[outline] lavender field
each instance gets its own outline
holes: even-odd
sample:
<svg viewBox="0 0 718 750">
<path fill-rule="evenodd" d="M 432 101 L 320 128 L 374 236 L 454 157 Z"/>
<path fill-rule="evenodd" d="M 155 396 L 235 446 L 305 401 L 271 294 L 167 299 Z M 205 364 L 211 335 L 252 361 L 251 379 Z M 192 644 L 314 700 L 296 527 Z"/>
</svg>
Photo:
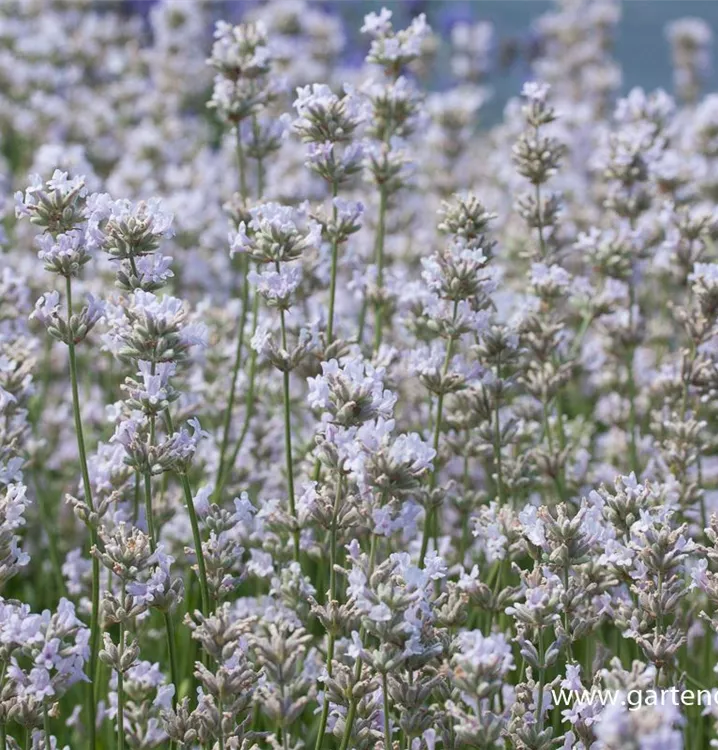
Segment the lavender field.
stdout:
<svg viewBox="0 0 718 750">
<path fill-rule="evenodd" d="M 658 39 L 673 70 L 663 89 L 630 87 L 615 54 L 623 7 L 616 0 L 560 0 L 532 21 L 525 37 L 505 39 L 487 16 L 436 27 L 412 5 L 372 6 L 350 29 L 346 4 L 279 0 L 235 6 L 228 20 L 217 20 L 224 5 L 166 0 L 147 5 L 67 0 L 3 0 L 0 17 L 0 750 L 571 750 L 702 750 L 718 746 L 718 98 L 711 90 L 712 25 L 699 17 L 673 18 Z M 516 80 L 505 107 L 496 94 Z"/>
</svg>

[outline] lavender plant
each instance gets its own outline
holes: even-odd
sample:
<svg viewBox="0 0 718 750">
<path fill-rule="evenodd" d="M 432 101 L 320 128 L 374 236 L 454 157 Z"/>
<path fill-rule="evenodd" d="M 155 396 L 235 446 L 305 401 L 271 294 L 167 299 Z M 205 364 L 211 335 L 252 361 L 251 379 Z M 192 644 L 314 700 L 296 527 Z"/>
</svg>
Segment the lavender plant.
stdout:
<svg viewBox="0 0 718 750">
<path fill-rule="evenodd" d="M 74 748 L 245 750 L 496 750 L 713 748 L 718 742 L 718 476 L 715 397 L 718 386 L 718 98 L 704 91 L 712 44 L 710 27 L 699 19 L 677 20 L 666 31 L 676 95 L 637 88 L 623 94 L 612 44 L 621 6 L 613 0 L 562 0 L 536 22 L 528 79 L 493 127 L 480 126 L 496 66 L 497 32 L 489 22 L 455 24 L 444 40 L 421 14 L 402 28 L 389 9 L 369 13 L 360 29 L 366 56 L 358 67 L 344 65 L 347 36 L 337 16 L 302 0 L 280 0 L 245 8 L 241 23 L 210 22 L 209 5 L 160 0 L 144 21 L 109 4 L 7 2 L 0 15 L 0 750 Z M 438 65 L 450 62 L 447 87 L 432 91 Z"/>
</svg>

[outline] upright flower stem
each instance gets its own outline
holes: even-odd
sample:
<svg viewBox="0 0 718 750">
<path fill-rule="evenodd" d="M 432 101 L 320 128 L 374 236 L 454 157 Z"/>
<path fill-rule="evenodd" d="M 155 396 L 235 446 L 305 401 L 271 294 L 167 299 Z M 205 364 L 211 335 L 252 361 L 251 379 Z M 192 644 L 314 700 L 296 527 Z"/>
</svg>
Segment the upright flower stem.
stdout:
<svg viewBox="0 0 718 750">
<path fill-rule="evenodd" d="M 383 709 L 384 717 L 384 746 L 385 750 L 391 750 L 392 746 L 392 742 L 391 738 L 392 734 L 391 729 L 391 721 L 389 711 L 389 701 L 387 679 L 387 673 L 383 671 L 382 676 Z"/>
<path fill-rule="evenodd" d="M 68 345 L 74 421 L 85 499 L 90 511 L 94 508 L 80 408 L 75 342 L 70 338 Z M 99 559 L 92 555 L 92 596 L 90 634 L 90 648 L 89 675 L 93 678 L 96 672 L 99 640 L 99 600 L 100 580 Z M 94 682 L 90 681 L 87 685 L 88 744 L 93 750 L 96 746 L 96 699 Z M 72 291 L 72 281 L 70 276 L 66 276 L 66 298 L 68 321 L 68 327 L 73 314 Z M 98 546 L 98 537 L 96 528 L 90 523 L 89 525 L 92 546 Z"/>
<path fill-rule="evenodd" d="M 494 457 L 496 473 L 497 492 L 499 501 L 499 506 L 503 507 L 505 500 L 501 446 L 500 408 L 500 402 L 497 394 L 495 402 L 494 425 Z M 497 380 L 500 381 L 501 377 L 501 368 L 500 359 L 497 363 L 496 372 Z"/>
<path fill-rule="evenodd" d="M 234 466 L 247 434 L 254 410 L 255 390 L 255 381 L 257 365 L 257 354 L 253 349 L 250 355 L 247 394 L 245 401 L 245 416 L 240 435 L 228 461 L 223 460 L 226 456 L 226 449 L 222 452 L 215 491 L 215 496 L 219 497 L 226 482 Z M 249 297 L 248 268 L 248 260 L 244 280 L 242 310 L 243 319 L 240 330 L 243 336 Z M 257 158 L 257 196 L 261 200 L 264 194 L 264 162 L 262 158 Z M 237 148 L 240 179 L 240 188 L 245 199 L 247 190 L 246 183 L 242 178 L 244 166 L 244 151 L 240 140 Z M 259 296 L 255 293 L 252 303 L 252 337 L 257 329 L 259 306 Z M 232 409 L 228 407 L 228 413 L 225 417 L 226 422 L 225 433 L 228 439 L 229 427 Z M 233 372 L 232 399 L 234 399 L 235 393 L 237 374 Z M 235 368 L 240 357 L 242 344 L 238 340 L 238 345 Z M 253 128 L 256 134 L 259 128 L 256 115 L 253 119 Z"/>
<path fill-rule="evenodd" d="M 154 552 L 156 547 L 156 540 L 154 528 L 152 501 L 151 476 L 150 470 L 144 472 L 145 504 L 145 511 L 147 518 L 148 534 L 152 551 Z"/>
<path fill-rule="evenodd" d="M 239 177 L 239 183 L 240 193 L 243 199 L 246 199 L 248 192 L 246 177 L 246 162 L 243 143 L 242 144 L 240 124 L 237 122 L 236 129 L 236 148 L 237 162 Z"/>
<path fill-rule="evenodd" d="M 221 699 L 218 703 L 217 709 L 219 714 L 219 731 L 218 742 L 219 750 L 224 750 L 224 734 L 222 726 L 223 707 Z"/>
<path fill-rule="evenodd" d="M 342 481 L 341 472 L 337 479 L 330 534 L 330 569 L 329 604 L 336 599 L 336 574 L 334 568 L 336 563 L 337 541 L 337 518 L 341 501 Z M 322 750 L 322 747 L 327 725 L 329 709 L 329 694 L 325 692 L 319 730 L 314 750 Z M 334 631 L 330 631 L 328 635 L 327 656 L 327 673 L 331 678 L 335 641 Z"/>
<path fill-rule="evenodd" d="M 210 612 L 210 601 L 205 562 L 202 547 L 202 540 L 191 488 L 186 471 L 182 470 L 178 472 L 184 495 L 185 502 L 192 530 L 195 553 L 197 560 L 198 575 L 200 587 L 202 613 L 207 617 Z M 174 435 L 174 428 L 170 410 L 166 409 L 164 413 L 169 433 Z"/>
<path fill-rule="evenodd" d="M 385 259 L 384 254 L 386 227 L 386 217 L 388 197 L 386 186 L 382 184 L 380 187 L 380 198 L 379 213 L 375 249 L 375 261 L 377 268 L 377 286 L 378 294 L 382 293 L 384 281 L 384 265 Z M 376 353 L 382 343 L 383 333 L 384 306 L 382 300 L 378 299 L 375 304 L 375 317 L 374 350 Z"/>
<path fill-rule="evenodd" d="M 331 245 L 331 269 L 330 292 L 327 329 L 327 345 L 333 343 L 334 319 L 338 258 L 338 244 L 335 232 Z M 336 225 L 338 212 L 333 200 L 337 197 L 338 189 L 337 181 L 332 181 L 332 220 L 335 227 Z"/>
<path fill-rule="evenodd" d="M 179 675 L 177 665 L 177 661 L 173 620 L 170 612 L 163 612 L 167 637 L 171 679 L 175 689 L 175 693 L 173 697 L 173 703 L 176 704 L 179 690 Z M 151 551 L 155 553 L 156 547 L 156 538 L 154 529 L 152 505 L 151 473 L 147 470 L 144 475 L 145 499 L 145 503 Z"/>
<path fill-rule="evenodd" d="M 235 399 L 236 387 L 242 356 L 249 303 L 249 259 L 247 255 L 243 255 L 241 264 L 242 282 L 241 311 L 237 329 L 237 342 L 227 405 L 224 415 L 222 440 L 217 475 L 215 485 L 215 498 L 219 495 L 224 469 L 225 459 L 228 448 L 231 422 Z M 236 147 L 240 194 L 243 201 L 247 201 L 248 193 L 244 149 L 241 138 L 241 131 L 238 123 L 236 129 Z"/>
<path fill-rule="evenodd" d="M 297 519 L 295 497 L 294 476 L 292 446 L 290 397 L 289 380 L 289 370 L 284 369 L 283 374 L 283 396 L 284 418 L 285 448 L 287 483 L 290 513 L 296 522 Z M 280 309 L 280 318 L 282 349 L 287 352 L 287 340 L 284 308 Z M 295 561 L 299 562 L 300 550 L 299 530 L 295 529 L 293 534 L 294 540 L 294 555 Z M 276 273 L 280 273 L 280 263 L 276 262 Z"/>
<path fill-rule="evenodd" d="M 0 750 L 7 750 L 7 733 L 5 721 L 0 721 Z M 5 675 L 7 667 L 7 661 L 3 661 L 1 670 L 0 671 L 0 691 L 2 690 L 5 684 Z"/>
<path fill-rule="evenodd" d="M 229 436 L 235 400 L 236 386 L 240 369 L 244 344 L 245 332 L 249 302 L 249 281 L 248 277 L 249 267 L 249 259 L 247 255 L 242 255 L 242 274 L 243 278 L 242 287 L 241 311 L 237 327 L 237 342 L 227 405 L 224 413 L 223 432 L 217 476 L 215 484 L 215 497 L 218 496 L 225 467 L 225 460 L 229 442 Z"/>
<path fill-rule="evenodd" d="M 219 495 L 227 480 L 235 464 L 240 450 L 248 433 L 251 420 L 254 411 L 257 362 L 257 352 L 253 350 L 250 357 L 247 393 L 245 401 L 245 417 L 239 437 L 230 457 L 225 465 L 222 477 L 220 481 L 219 488 L 214 491 Z M 255 295 L 253 303 L 253 322 L 252 326 L 253 336 L 257 326 L 259 302 L 259 296 Z"/>
<path fill-rule="evenodd" d="M 629 403 L 629 452 L 631 469 L 640 479 L 640 468 L 638 460 L 638 455 L 636 439 L 636 428 L 637 422 L 636 403 L 636 389 L 634 369 L 634 360 L 635 348 L 631 345 L 629 349 L 627 360 L 628 387 Z M 634 322 L 634 314 L 633 310 L 635 302 L 635 291 L 632 278 L 629 282 L 629 328 L 632 330 Z"/>
<path fill-rule="evenodd" d="M 437 395 L 437 407 L 433 441 L 433 448 L 435 452 L 434 465 L 430 477 L 430 484 L 429 489 L 433 490 L 436 486 L 438 475 L 438 453 L 443 413 L 444 392 Z M 420 569 L 424 567 L 425 558 L 435 516 L 435 511 L 432 507 L 426 517 L 424 527 L 419 562 Z M 453 351 L 455 337 L 452 330 L 448 343 L 442 370 L 442 380 L 447 374 Z M 452 328 L 456 321 L 458 310 L 458 300 L 455 300 L 453 305 Z"/>
<path fill-rule="evenodd" d="M 206 616 L 210 614 L 210 601 L 204 557 L 202 547 L 202 543 L 198 520 L 195 508 L 190 485 L 186 472 L 182 471 L 180 476 L 191 525 L 195 550 L 197 561 L 203 614 Z"/>
<path fill-rule="evenodd" d="M 537 183 L 535 187 L 535 197 L 537 205 L 537 214 L 538 222 L 537 229 L 538 233 L 541 258 L 542 262 L 546 260 L 546 246 L 543 229 L 543 216 L 542 205 L 541 188 L 540 183 Z M 538 135 L 538 127 L 537 130 L 537 137 Z"/>
<path fill-rule="evenodd" d="M 540 733 L 544 727 L 543 712 L 544 688 L 545 680 L 545 668 L 544 639 L 543 630 L 539 630 L 538 639 L 539 678 L 538 684 L 537 707 L 537 712 L 536 719 Z"/>
<path fill-rule="evenodd" d="M 357 700 L 351 698 L 345 722 L 345 727 L 340 746 L 340 750 L 347 750 L 351 735 L 357 708 Z M 367 579 L 371 578 L 374 569 L 377 545 L 377 535 L 372 533 L 371 538 Z M 362 662 L 358 655 L 355 662 L 354 682 L 356 683 L 360 680 L 362 671 Z M 360 639 L 363 643 L 365 632 L 363 625 L 360 629 Z"/>
<path fill-rule="evenodd" d="M 117 671 L 117 684 L 118 690 L 117 699 L 118 703 L 117 708 L 117 742 L 118 750 L 124 750 L 125 743 L 124 728 L 124 676 L 121 670 Z M 124 648 L 125 627 L 124 620 L 121 620 L 119 627 L 119 640 L 121 653 Z M 125 582 L 122 578 L 121 593 L 121 601 L 125 607 Z"/>
</svg>

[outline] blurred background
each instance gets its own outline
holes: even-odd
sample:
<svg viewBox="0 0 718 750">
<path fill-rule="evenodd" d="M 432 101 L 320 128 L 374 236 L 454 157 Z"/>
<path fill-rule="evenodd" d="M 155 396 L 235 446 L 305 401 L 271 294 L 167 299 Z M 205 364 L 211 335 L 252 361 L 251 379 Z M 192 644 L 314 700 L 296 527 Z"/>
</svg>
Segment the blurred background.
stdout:
<svg viewBox="0 0 718 750">
<path fill-rule="evenodd" d="M 506 99 L 516 94 L 529 72 L 529 64 L 539 51 L 539 28 L 542 18 L 558 6 L 550 0 L 393 0 L 385 2 L 362 0 L 318 0 L 307 4 L 337 17 L 342 21 L 347 44 L 341 61 L 349 66 L 360 65 L 368 47 L 368 39 L 359 32 L 365 14 L 386 7 L 392 11 L 395 28 L 404 28 L 415 15 L 425 13 L 430 25 L 445 43 L 445 48 L 437 50 L 439 61 L 431 86 L 441 88 L 449 83 L 451 70 L 448 60 L 452 30 L 461 25 L 485 22 L 491 29 L 490 56 L 488 63 L 491 69 L 491 98 L 482 110 L 482 120 L 485 125 L 499 121 Z M 700 19 L 712 30 L 718 29 L 718 0 L 626 0 L 619 4 L 621 17 L 615 28 L 613 56 L 622 68 L 622 81 L 618 90 L 625 93 L 638 84 L 648 91 L 660 87 L 674 93 L 673 70 L 667 29 L 672 21 L 689 18 Z M 213 18 L 236 22 L 255 12 L 265 4 L 262 0 L 218 0 L 207 4 Z M 124 4 L 126 12 L 147 17 L 157 0 L 126 0 Z M 718 88 L 718 68 L 708 65 L 704 73 L 704 91 L 708 93 Z"/>
</svg>

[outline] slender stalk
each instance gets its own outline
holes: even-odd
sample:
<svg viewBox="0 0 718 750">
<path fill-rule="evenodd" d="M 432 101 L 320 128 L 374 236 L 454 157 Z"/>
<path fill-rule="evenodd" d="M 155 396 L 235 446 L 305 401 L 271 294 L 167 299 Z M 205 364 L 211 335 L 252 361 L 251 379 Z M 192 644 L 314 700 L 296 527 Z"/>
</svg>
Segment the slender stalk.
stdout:
<svg viewBox="0 0 718 750">
<path fill-rule="evenodd" d="M 566 648 L 567 646 L 567 658 L 569 661 L 573 661 L 572 637 L 570 631 L 569 615 L 568 611 L 564 607 L 563 618 L 563 623 L 567 638 Z M 563 582 L 565 591 L 568 591 L 570 575 L 570 563 L 568 559 L 565 560 L 563 573 L 564 573 L 563 579 L 564 578 Z"/>
<path fill-rule="evenodd" d="M 230 427 L 235 399 L 236 388 L 244 344 L 244 339 L 249 303 L 249 257 L 243 254 L 242 261 L 242 286 L 241 311 L 238 323 L 237 343 L 228 399 L 223 422 L 223 431 L 217 475 L 215 487 L 219 487 L 223 475 L 225 458 L 228 448 Z M 242 200 L 246 202 L 248 195 L 245 156 L 239 123 L 236 125 L 236 151 L 240 193 Z M 255 117 L 252 123 L 256 133 L 257 123 Z M 215 489 L 215 498 L 219 493 Z"/>
<path fill-rule="evenodd" d="M 338 258 L 338 241 L 337 243 L 336 233 L 332 240 L 331 247 L 331 269 L 330 292 L 327 331 L 327 345 L 333 343 L 334 319 Z M 336 228 L 337 217 L 338 211 L 333 199 L 332 202 L 332 222 Z M 332 181 L 332 199 L 337 197 L 338 189 L 337 181 Z"/>
<path fill-rule="evenodd" d="M 4 721 L 0 721 L 0 750 L 7 750 L 7 742 L 6 725 Z M 0 691 L 4 688 L 5 680 L 5 676 L 7 665 L 7 661 L 3 661 L 2 665 L 2 669 L 0 671 Z"/>
<path fill-rule="evenodd" d="M 335 570 L 337 546 L 337 518 L 340 506 L 342 487 L 341 473 L 339 474 L 336 485 L 330 536 L 330 574 L 329 599 L 330 605 L 336 598 L 336 575 Z M 329 695 L 325 692 L 319 730 L 314 750 L 321 750 L 326 730 L 329 710 Z M 327 658 L 326 662 L 328 675 L 332 677 L 332 665 L 334 653 L 335 639 L 333 631 L 328 633 Z"/>
<path fill-rule="evenodd" d="M 392 750 L 392 742 L 391 721 L 389 711 L 389 701 L 387 679 L 387 673 L 383 671 L 382 676 L 383 709 L 384 717 L 384 746 L 385 750 Z"/>
<path fill-rule="evenodd" d="M 290 513 L 296 522 L 297 518 L 295 499 L 294 474 L 292 450 L 291 417 L 291 410 L 289 380 L 289 370 L 283 370 L 283 397 L 284 419 L 285 450 L 287 481 Z M 284 308 L 280 310 L 280 317 L 282 348 L 285 352 L 288 351 Z M 298 563 L 300 555 L 299 532 L 296 528 L 293 533 L 294 541 L 294 557 Z M 276 267 L 278 274 L 281 266 L 277 261 Z"/>
<path fill-rule="evenodd" d="M 248 192 L 246 177 L 246 164 L 244 148 L 241 138 L 241 131 L 238 123 L 237 122 L 236 131 L 236 150 L 239 179 L 239 185 L 241 197 L 246 200 Z"/>
<path fill-rule="evenodd" d="M 363 343 L 368 307 L 368 302 L 365 296 L 358 318 L 356 342 L 360 347 Z"/>
<path fill-rule="evenodd" d="M 121 670 L 117 671 L 117 686 L 118 690 L 117 697 L 117 742 L 118 750 L 124 750 L 125 744 L 124 717 L 124 676 Z M 123 618 L 119 625 L 119 640 L 121 652 L 124 648 L 125 636 L 125 624 Z M 122 578 L 121 595 L 121 601 L 125 607 L 125 582 Z"/>
<path fill-rule="evenodd" d="M 247 393 L 245 401 L 245 417 L 241 432 L 236 445 L 228 461 L 225 462 L 221 478 L 218 485 L 215 489 L 215 494 L 219 496 L 231 473 L 236 463 L 237 457 L 246 437 L 254 411 L 255 399 L 255 388 L 257 364 L 257 352 L 253 350 L 250 356 L 250 362 Z M 259 296 L 255 294 L 253 302 L 253 313 L 252 336 L 256 330 L 258 319 Z"/>
<path fill-rule="evenodd" d="M 68 346 L 74 421 L 85 499 L 89 508 L 94 511 L 92 491 L 89 474 L 80 407 L 75 342 L 70 338 Z M 99 600 L 100 578 L 99 561 L 93 554 L 92 559 L 92 600 L 90 632 L 90 647 L 89 676 L 94 676 L 98 656 L 99 634 Z M 96 746 L 96 714 L 95 683 L 89 680 L 86 694 L 88 725 L 88 744 L 93 750 Z M 73 314 L 71 276 L 66 276 L 66 296 L 68 327 Z M 92 547 L 98 545 L 97 529 L 89 524 Z"/>
<path fill-rule="evenodd" d="M 198 573 L 202 606 L 202 612 L 206 617 L 210 612 L 210 601 L 206 570 L 202 547 L 202 542 L 197 515 L 194 505 L 191 488 L 189 482 L 186 472 L 183 471 L 180 476 L 192 530 L 195 552 L 197 559 Z"/>
<path fill-rule="evenodd" d="M 340 746 L 340 750 L 347 750 L 350 739 L 355 717 L 357 705 L 356 701 L 352 700 L 350 703 L 345 722 L 345 728 Z M 357 661 L 360 666 L 360 672 L 361 670 L 361 663 L 358 659 Z"/>
<path fill-rule="evenodd" d="M 260 199 L 263 197 L 264 189 L 264 172 L 263 161 L 260 157 L 257 161 L 257 174 L 258 196 Z"/>
<path fill-rule="evenodd" d="M 437 483 L 439 466 L 438 453 L 443 413 L 444 393 L 438 393 L 436 417 L 433 440 L 433 448 L 435 452 L 434 465 L 430 477 L 430 490 L 434 489 Z M 432 507 L 425 520 L 419 562 L 420 569 L 424 567 L 425 558 L 428 548 L 428 544 L 436 514 L 436 510 Z M 451 358 L 453 354 L 454 339 L 453 330 L 448 342 L 442 370 L 442 380 L 447 374 Z M 458 300 L 455 300 L 453 305 L 452 326 L 456 321 L 458 310 Z M 438 527 L 435 534 L 438 538 Z"/>
<path fill-rule="evenodd" d="M 495 402 L 494 425 L 494 459 L 495 463 L 497 491 L 499 502 L 499 506 L 502 508 L 505 502 L 505 497 L 503 479 L 503 473 L 501 443 L 500 408 L 500 400 L 497 391 Z M 499 358 L 496 368 L 497 381 L 501 381 L 501 367 Z"/>
<path fill-rule="evenodd" d="M 171 612 L 163 612 L 167 637 L 170 666 L 170 673 L 172 682 L 175 688 L 175 693 L 173 697 L 173 704 L 176 704 L 179 688 L 179 677 L 176 652 L 174 627 Z M 148 470 L 144 476 L 145 498 L 145 503 L 151 551 L 156 551 L 156 538 L 154 529 L 152 503 L 151 475 Z"/>
<path fill-rule="evenodd" d="M 658 642 L 664 628 L 663 593 L 663 574 L 660 569 L 657 575 L 656 596 L 657 608 L 655 630 L 655 640 Z M 655 684 L 656 688 L 660 688 L 660 681 L 662 664 L 658 664 L 656 669 Z"/>
<path fill-rule="evenodd" d="M 638 461 L 638 456 L 636 438 L 636 426 L 637 422 L 636 405 L 636 388 L 634 370 L 634 356 L 635 348 L 631 346 L 628 353 L 627 360 L 628 385 L 629 401 L 629 436 L 630 440 L 629 447 L 630 465 L 633 472 L 640 478 L 640 469 Z M 634 316 L 633 309 L 635 302 L 635 291 L 632 278 L 629 282 L 629 328 L 633 330 Z"/>
<path fill-rule="evenodd" d="M 235 400 L 237 382 L 241 364 L 244 345 L 245 333 L 249 303 L 249 258 L 245 254 L 242 258 L 242 271 L 243 277 L 241 311 L 237 327 L 237 342 L 227 405 L 224 414 L 223 431 L 217 475 L 215 486 L 219 489 L 224 471 L 225 459 L 228 448 L 231 423 Z M 215 498 L 219 493 L 215 489 Z"/>
<path fill-rule="evenodd" d="M 50 726 L 49 714 L 47 709 L 47 705 L 43 702 L 43 727 L 44 737 L 46 748 L 50 749 L 50 739 L 51 735 Z"/>
<path fill-rule="evenodd" d="M 151 478 L 151 474 L 148 469 L 144 474 L 145 502 L 145 511 L 147 519 L 148 533 L 152 550 L 154 552 L 156 545 L 156 537 L 154 527 L 152 500 Z"/>
<path fill-rule="evenodd" d="M 537 206 L 537 214 L 538 224 L 537 228 L 538 232 L 541 257 L 542 261 L 546 259 L 546 246 L 543 229 L 543 214 L 542 207 L 541 188 L 540 184 L 536 184 L 535 189 L 535 195 Z M 538 127 L 537 129 L 537 135 L 538 133 Z"/>
<path fill-rule="evenodd" d="M 176 706 L 180 685 L 179 678 L 178 665 L 176 650 L 176 642 L 174 625 L 171 612 L 163 612 L 164 616 L 167 635 L 169 659 L 170 663 L 170 673 L 172 682 L 175 687 L 175 692 L 173 698 L 173 705 Z M 174 743 L 170 746 L 173 747 Z"/>
<path fill-rule="evenodd" d="M 388 197 L 388 191 L 383 183 L 380 187 L 380 198 L 379 215 L 375 248 L 375 261 L 377 268 L 377 284 L 378 294 L 381 295 L 384 281 L 384 252 L 386 228 L 386 217 Z M 374 343 L 374 352 L 378 350 L 382 342 L 383 332 L 384 304 L 380 298 L 375 303 L 375 320 Z"/>
<path fill-rule="evenodd" d="M 245 402 L 245 419 L 236 445 L 229 460 L 221 463 L 215 490 L 215 496 L 221 495 L 222 490 L 235 465 L 237 457 L 246 437 L 254 410 L 255 392 L 255 381 L 257 365 L 257 353 L 252 349 L 250 359 L 247 394 Z M 257 158 L 257 178 L 258 196 L 261 200 L 264 193 L 264 164 L 262 158 Z M 252 304 L 252 335 L 253 337 L 257 327 L 259 307 L 259 296 L 255 293 Z M 253 126 L 255 134 L 259 131 L 256 115 L 253 119 Z M 248 297 L 243 302 L 243 311 L 247 309 Z M 242 332 L 244 329 L 244 324 L 242 324 Z"/>
<path fill-rule="evenodd" d="M 201 535 L 190 484 L 186 471 L 178 471 L 183 490 L 185 502 L 192 530 L 194 547 L 197 560 L 198 575 L 200 587 L 202 613 L 206 616 L 210 613 L 210 602 L 205 563 L 203 553 Z M 169 433 L 174 434 L 173 420 L 168 408 L 164 413 Z"/>
<path fill-rule="evenodd" d="M 340 746 L 340 750 L 347 750 L 351 735 L 357 707 L 357 702 L 353 697 L 350 702 L 345 723 L 345 727 Z M 375 563 L 377 544 L 377 535 L 372 533 L 371 537 L 368 572 L 368 578 L 370 578 L 373 572 Z M 362 664 L 361 660 L 358 656 L 355 662 L 354 682 L 358 683 L 361 677 L 362 669 Z M 365 634 L 365 629 L 363 625 L 360 629 L 360 641 L 363 641 Z"/>
<path fill-rule="evenodd" d="M 544 686 L 545 682 L 545 670 L 544 639 L 543 630 L 540 628 L 538 636 L 539 681 L 538 683 L 537 712 L 536 719 L 538 723 L 539 731 L 543 731 L 544 724 L 543 713 Z"/>
<path fill-rule="evenodd" d="M 220 700 L 217 707 L 219 715 L 219 733 L 218 740 L 219 750 L 224 750 L 224 734 L 222 724 L 223 708 L 222 701 Z"/>
<path fill-rule="evenodd" d="M 133 511 L 133 522 L 137 523 L 139 516 L 139 510 L 141 490 L 141 473 L 138 469 L 135 473 L 134 482 Z"/>
</svg>

